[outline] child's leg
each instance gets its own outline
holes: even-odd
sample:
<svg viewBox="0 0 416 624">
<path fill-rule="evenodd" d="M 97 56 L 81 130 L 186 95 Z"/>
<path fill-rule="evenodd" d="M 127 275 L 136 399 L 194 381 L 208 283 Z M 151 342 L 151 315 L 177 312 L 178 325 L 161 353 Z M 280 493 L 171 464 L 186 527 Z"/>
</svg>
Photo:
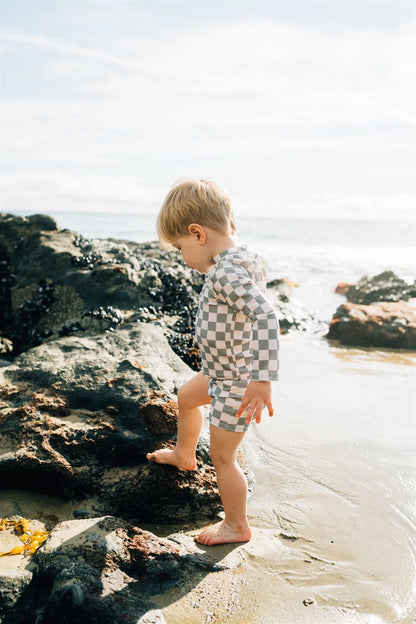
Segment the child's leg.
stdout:
<svg viewBox="0 0 416 624">
<path fill-rule="evenodd" d="M 219 490 L 224 509 L 225 519 L 203 531 L 195 540 L 202 544 L 211 545 L 224 543 L 245 542 L 250 540 L 251 533 L 247 518 L 247 482 L 243 472 L 236 461 L 237 449 L 245 434 L 221 429 L 210 425 L 211 446 L 210 453 L 216 471 Z"/>
<path fill-rule="evenodd" d="M 208 393 L 208 388 L 209 380 L 202 373 L 198 373 L 180 388 L 178 392 L 178 404 L 179 410 L 177 426 L 177 441 L 174 449 L 160 449 L 147 454 L 147 459 L 161 463 L 173 465 L 184 470 L 194 470 L 196 466 L 196 460 L 195 453 L 198 440 L 203 424 L 203 417 L 200 406 L 210 403 L 211 399 Z"/>
</svg>

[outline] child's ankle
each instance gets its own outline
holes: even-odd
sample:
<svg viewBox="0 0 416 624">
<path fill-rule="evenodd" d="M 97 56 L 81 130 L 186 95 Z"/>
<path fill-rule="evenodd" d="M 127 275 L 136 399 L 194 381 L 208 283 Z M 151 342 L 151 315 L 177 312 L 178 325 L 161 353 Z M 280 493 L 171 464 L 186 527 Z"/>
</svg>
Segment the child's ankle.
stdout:
<svg viewBox="0 0 416 624">
<path fill-rule="evenodd" d="M 174 450 L 178 458 L 185 461 L 195 461 L 196 459 L 196 453 L 190 450 L 182 450 L 177 448 L 179 447 L 175 447 Z"/>
<path fill-rule="evenodd" d="M 247 518 L 243 519 L 229 520 L 226 516 L 223 521 L 234 530 L 239 531 L 243 531 L 250 528 L 249 525 L 248 520 Z"/>
</svg>

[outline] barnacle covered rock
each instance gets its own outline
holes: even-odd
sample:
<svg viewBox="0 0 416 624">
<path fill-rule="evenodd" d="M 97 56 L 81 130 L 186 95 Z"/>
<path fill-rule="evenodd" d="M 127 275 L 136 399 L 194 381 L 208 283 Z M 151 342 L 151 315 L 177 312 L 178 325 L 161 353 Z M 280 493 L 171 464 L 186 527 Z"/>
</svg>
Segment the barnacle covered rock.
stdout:
<svg viewBox="0 0 416 624">
<path fill-rule="evenodd" d="M 140 310 L 152 310 L 152 318 L 146 317 L 147 322 L 162 323 L 167 329 L 168 338 L 177 333 L 193 333 L 193 318 L 197 303 L 197 294 L 203 279 L 185 265 L 179 256 L 160 250 L 157 243 L 140 244 L 128 241 L 89 239 L 69 230 L 59 230 L 52 219 L 38 215 L 34 217 L 18 217 L 3 213 L 0 217 L 0 334 L 12 348 L 5 351 L 7 357 L 13 357 L 29 348 L 60 337 L 77 333 L 100 333 L 113 330 L 127 318 Z M 173 329 L 179 318 L 185 321 L 180 329 Z"/>
</svg>

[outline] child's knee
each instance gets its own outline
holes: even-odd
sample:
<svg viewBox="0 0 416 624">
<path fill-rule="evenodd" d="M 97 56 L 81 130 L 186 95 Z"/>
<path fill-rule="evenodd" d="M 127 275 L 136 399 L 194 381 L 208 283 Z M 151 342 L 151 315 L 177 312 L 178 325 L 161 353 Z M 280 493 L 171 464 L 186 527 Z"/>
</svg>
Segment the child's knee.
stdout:
<svg viewBox="0 0 416 624">
<path fill-rule="evenodd" d="M 184 408 L 189 407 L 189 404 L 192 398 L 192 393 L 190 392 L 185 384 L 178 389 L 177 396 L 177 401 L 180 408 Z"/>
<path fill-rule="evenodd" d="M 177 400 L 180 409 L 190 409 L 204 405 L 210 402 L 211 398 L 208 394 L 208 380 L 203 375 L 199 373 L 190 380 L 180 387 L 177 393 Z"/>
<path fill-rule="evenodd" d="M 226 449 L 224 449 L 220 446 L 211 444 L 210 447 L 210 457 L 212 462 L 215 467 L 219 465 L 225 465 L 234 461 L 234 456 L 232 453 L 228 453 Z"/>
<path fill-rule="evenodd" d="M 178 389 L 177 394 L 177 399 L 178 403 L 183 402 L 183 399 L 186 394 L 186 389 L 184 389 L 184 386 L 182 386 Z"/>
</svg>

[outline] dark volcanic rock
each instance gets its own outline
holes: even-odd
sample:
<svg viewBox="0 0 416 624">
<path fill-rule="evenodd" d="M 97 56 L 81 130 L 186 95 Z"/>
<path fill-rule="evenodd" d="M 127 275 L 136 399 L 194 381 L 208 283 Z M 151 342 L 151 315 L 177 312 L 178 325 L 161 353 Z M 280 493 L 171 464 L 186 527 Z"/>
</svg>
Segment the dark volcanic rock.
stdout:
<svg viewBox="0 0 416 624">
<path fill-rule="evenodd" d="M 307 309 L 292 296 L 293 288 L 299 285 L 292 282 L 289 278 L 285 277 L 272 280 L 267 283 L 267 287 L 269 290 L 269 297 L 279 319 L 280 333 L 285 334 L 292 330 L 298 330 L 303 331 L 314 330 L 319 323 L 313 312 Z"/>
<path fill-rule="evenodd" d="M 375 302 L 392 302 L 405 301 L 416 297 L 416 282 L 409 284 L 404 280 L 395 275 L 392 271 L 386 271 L 372 277 L 366 276 L 360 279 L 358 283 L 349 287 L 344 289 L 348 302 L 363 304 L 369 304 Z"/>
<path fill-rule="evenodd" d="M 338 308 L 330 324 L 327 338 L 339 340 L 342 344 L 355 346 L 388 347 L 396 349 L 400 348 L 407 349 L 416 349 L 416 307 L 404 302 L 380 302 L 369 305 L 363 305 L 351 303 L 345 303 Z"/>
<path fill-rule="evenodd" d="M 114 327 L 133 315 L 147 322 L 158 322 L 164 326 L 172 347 L 195 370 L 199 370 L 199 354 L 193 341 L 193 321 L 197 305 L 197 296 L 204 279 L 184 264 L 179 254 L 161 250 L 157 243 L 136 243 L 111 239 L 99 239 L 89 240 L 70 230 L 57 230 L 55 222 L 47 216 L 19 217 L 2 214 L 0 218 L 0 335 L 10 340 L 13 346 L 11 357 L 45 341 L 54 340 L 58 337 L 81 332 L 100 332 Z"/>
<path fill-rule="evenodd" d="M 3 381 L 0 385 L 1 416 L 0 465 L 0 487 L 29 489 L 68 498 L 76 496 L 98 497 L 102 513 L 123 515 L 138 521 L 174 522 L 179 520 L 214 516 L 220 508 L 212 467 L 205 464 L 208 453 L 203 437 L 200 446 L 199 470 L 188 474 L 171 467 L 148 463 L 145 452 L 161 446 L 173 446 L 175 437 L 177 405 L 173 398 L 178 386 L 189 377 L 188 369 L 172 351 L 160 327 L 135 322 L 125 324 L 116 330 L 96 336 L 71 336 L 45 343 L 18 356 L 10 367 L 2 369 Z"/>
<path fill-rule="evenodd" d="M 200 370 L 199 351 L 194 341 L 194 320 L 204 276 L 186 266 L 180 255 L 161 249 L 158 243 L 137 243 L 112 239 L 87 239 L 70 230 L 58 230 L 54 220 L 41 214 L 23 218 L 3 213 L 0 217 L 0 335 L 11 341 L 12 349 L 5 357 L 10 359 L 29 348 L 62 336 L 111 330 L 131 317 L 163 326 L 171 347 L 193 370 Z M 270 287 L 277 290 L 278 296 L 274 302 L 283 334 L 290 329 L 304 330 L 310 327 L 313 316 L 289 299 L 293 284 L 286 278 L 270 282 Z"/>
<path fill-rule="evenodd" d="M 187 572 L 194 577 L 197 570 L 213 569 L 201 556 L 137 528 L 136 522 L 177 523 L 205 523 L 216 516 L 221 507 L 206 434 L 201 437 L 197 451 L 198 469 L 189 473 L 147 461 L 146 452 L 175 444 L 177 411 L 176 390 L 192 374 L 184 362 L 199 370 L 199 353 L 193 339 L 194 319 L 203 277 L 187 268 L 179 255 L 162 250 L 157 243 L 140 244 L 114 240 L 88 240 L 69 230 L 58 230 L 54 220 L 39 214 L 28 218 L 0 215 L 0 487 L 49 494 L 77 502 L 76 520 L 68 526 L 59 525 L 17 576 L 0 575 L 0 616 L 5 624 L 139 623 L 152 605 L 149 596 L 179 582 Z M 126 520 L 111 518 L 91 519 L 90 515 L 117 516 Z"/>
</svg>

